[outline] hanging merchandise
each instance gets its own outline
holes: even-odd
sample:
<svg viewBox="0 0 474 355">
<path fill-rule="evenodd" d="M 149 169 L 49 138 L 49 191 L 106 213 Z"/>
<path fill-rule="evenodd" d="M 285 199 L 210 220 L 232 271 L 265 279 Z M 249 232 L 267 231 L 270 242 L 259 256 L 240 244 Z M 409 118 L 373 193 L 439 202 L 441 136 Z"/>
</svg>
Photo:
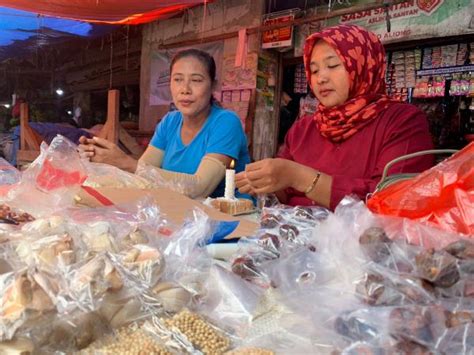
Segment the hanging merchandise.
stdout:
<svg viewBox="0 0 474 355">
<path fill-rule="evenodd" d="M 387 91 L 393 98 L 402 101 L 406 101 L 408 98 L 408 92 L 412 89 L 416 87 L 416 71 L 420 68 L 421 62 L 421 50 L 418 49 L 414 50 L 393 52 L 391 63 L 387 69 Z"/>
<path fill-rule="evenodd" d="M 424 98 L 428 97 L 429 82 L 429 78 L 427 77 L 419 77 L 418 79 L 417 77 L 413 96 L 415 98 Z"/>
<path fill-rule="evenodd" d="M 468 52 L 468 48 L 466 43 L 463 43 L 459 44 L 456 61 L 456 65 L 459 66 L 464 65 L 466 61 Z"/>
<path fill-rule="evenodd" d="M 432 97 L 443 97 L 445 93 L 446 81 L 440 76 L 439 76 L 435 78 L 433 85 Z"/>
<path fill-rule="evenodd" d="M 307 87 L 307 81 L 304 66 L 304 64 L 298 64 L 295 69 L 294 88 L 294 93 L 305 94 L 308 92 Z"/>
<path fill-rule="evenodd" d="M 470 45 L 470 49 L 469 62 L 472 64 L 474 64 L 474 42 L 471 42 Z"/>
<path fill-rule="evenodd" d="M 471 74 L 467 73 L 463 73 L 465 74 L 457 74 L 453 75 L 453 79 L 451 80 L 451 84 L 450 88 L 449 93 L 452 96 L 465 96 L 469 95 L 470 91 Z"/>
</svg>

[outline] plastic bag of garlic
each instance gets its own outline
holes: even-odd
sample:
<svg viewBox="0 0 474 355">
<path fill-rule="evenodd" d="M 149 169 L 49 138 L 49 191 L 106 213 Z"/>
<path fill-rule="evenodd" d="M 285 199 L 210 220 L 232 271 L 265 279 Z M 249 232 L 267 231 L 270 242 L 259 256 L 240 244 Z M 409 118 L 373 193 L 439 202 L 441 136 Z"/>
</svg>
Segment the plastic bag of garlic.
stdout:
<svg viewBox="0 0 474 355">
<path fill-rule="evenodd" d="M 38 219 L 20 226 L 0 244 L 0 253 L 8 267 L 2 277 L 3 286 L 0 291 L 0 349 L 35 348 L 47 353 L 85 351 L 100 353 L 97 349 L 120 352 L 136 341 L 142 349 L 164 353 L 190 353 L 198 351 L 206 353 L 220 353 L 231 349 L 236 338 L 231 328 L 221 329 L 220 319 L 210 319 L 203 306 L 205 290 L 213 261 L 204 248 L 205 241 L 212 235 L 212 226 L 208 217 L 201 211 L 194 211 L 194 215 L 182 229 L 177 229 L 171 237 L 163 237 L 158 230 L 167 224 L 156 207 L 144 200 L 141 205 L 127 208 L 109 207 L 85 210 L 76 208 L 66 209 L 60 214 Z M 213 293 L 224 306 L 229 293 L 223 293 L 221 288 Z M 227 316 L 233 316 L 229 308 Z M 245 312 L 252 308 L 244 306 Z M 188 307 L 193 311 L 182 311 Z"/>
<path fill-rule="evenodd" d="M 164 260 L 158 246 L 160 237 L 159 227 L 166 225 L 156 206 L 144 204 L 127 209 L 105 208 L 85 210 L 77 209 L 64 210 L 62 214 L 36 220 L 21 226 L 11 233 L 5 232 L 4 241 L 0 246 L 4 287 L 0 291 L 0 338 L 5 341 L 16 335 L 32 335 L 34 339 L 44 339 L 46 332 L 55 333 L 56 321 L 63 321 L 74 314 L 74 320 L 80 315 L 95 314 L 105 322 L 106 327 L 116 327 L 144 316 L 137 294 L 158 284 L 164 265 Z M 50 327 L 37 326 L 45 321 Z"/>
</svg>

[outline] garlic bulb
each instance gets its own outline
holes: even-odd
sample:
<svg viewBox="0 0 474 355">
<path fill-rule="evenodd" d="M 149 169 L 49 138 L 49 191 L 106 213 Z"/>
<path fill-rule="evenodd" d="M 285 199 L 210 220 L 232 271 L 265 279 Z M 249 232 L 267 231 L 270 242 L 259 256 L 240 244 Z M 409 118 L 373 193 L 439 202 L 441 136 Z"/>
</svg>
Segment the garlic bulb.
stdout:
<svg viewBox="0 0 474 355">
<path fill-rule="evenodd" d="M 23 355 L 32 354 L 34 350 L 34 345 L 29 339 L 25 338 L 19 338 L 8 341 L 0 342 L 0 354 L 11 355 Z"/>
<path fill-rule="evenodd" d="M 159 250 L 145 245 L 140 244 L 134 246 L 123 254 L 122 261 L 127 268 L 136 276 L 151 286 L 158 282 L 164 270 L 165 263 L 163 256 Z"/>
<path fill-rule="evenodd" d="M 157 297 L 160 302 L 163 306 L 166 311 L 175 313 L 178 312 L 185 307 L 191 302 L 192 296 L 189 292 L 180 286 L 174 283 L 170 282 L 162 282 L 153 288 L 153 292 Z"/>
<path fill-rule="evenodd" d="M 126 237 L 125 238 L 125 242 L 131 244 L 146 244 L 150 241 L 149 240 L 146 235 L 142 231 L 138 230 L 136 230 L 132 232 Z"/>
<path fill-rule="evenodd" d="M 50 216 L 52 217 L 38 219 L 34 221 L 30 222 L 26 224 L 22 227 L 22 231 L 28 233 L 36 233 L 42 236 L 46 236 L 54 234 L 60 234 L 66 232 L 66 221 L 64 217 L 58 216 Z"/>
</svg>

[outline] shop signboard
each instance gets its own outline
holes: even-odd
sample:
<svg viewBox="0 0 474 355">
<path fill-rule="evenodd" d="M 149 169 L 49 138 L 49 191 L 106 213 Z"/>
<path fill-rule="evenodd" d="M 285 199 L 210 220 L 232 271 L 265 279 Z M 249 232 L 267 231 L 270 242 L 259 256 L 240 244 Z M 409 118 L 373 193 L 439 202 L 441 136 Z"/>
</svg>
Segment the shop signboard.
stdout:
<svg viewBox="0 0 474 355">
<path fill-rule="evenodd" d="M 293 26 L 287 26 L 283 27 L 277 28 L 270 30 L 264 31 L 262 37 L 262 48 L 265 49 L 276 48 L 289 47 L 292 45 L 293 37 Z M 290 12 L 280 13 L 273 13 L 266 16 L 263 21 L 263 26 L 289 23 L 290 25 L 293 21 L 295 16 L 294 12 Z"/>
<path fill-rule="evenodd" d="M 384 44 L 438 37 L 453 36 L 474 33 L 474 1 L 470 0 L 409 0 L 401 3 L 389 6 L 388 11 L 390 19 L 391 29 L 389 33 L 387 29 L 387 19 L 385 9 L 380 8 L 352 13 L 315 23 L 306 24 L 300 27 L 296 36 L 295 51 L 295 56 L 302 56 L 304 41 L 307 35 L 325 27 L 341 24 L 353 24 L 362 26 L 375 33 Z"/>
</svg>

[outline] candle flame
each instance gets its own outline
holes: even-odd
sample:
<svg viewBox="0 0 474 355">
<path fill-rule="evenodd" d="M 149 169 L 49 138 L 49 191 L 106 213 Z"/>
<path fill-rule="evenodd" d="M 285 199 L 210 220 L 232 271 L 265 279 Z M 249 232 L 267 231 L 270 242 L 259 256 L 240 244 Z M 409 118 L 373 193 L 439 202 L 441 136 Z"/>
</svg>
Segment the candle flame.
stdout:
<svg viewBox="0 0 474 355">
<path fill-rule="evenodd" d="M 229 166 L 230 169 L 234 169 L 235 165 L 235 160 L 232 160 Z"/>
</svg>

